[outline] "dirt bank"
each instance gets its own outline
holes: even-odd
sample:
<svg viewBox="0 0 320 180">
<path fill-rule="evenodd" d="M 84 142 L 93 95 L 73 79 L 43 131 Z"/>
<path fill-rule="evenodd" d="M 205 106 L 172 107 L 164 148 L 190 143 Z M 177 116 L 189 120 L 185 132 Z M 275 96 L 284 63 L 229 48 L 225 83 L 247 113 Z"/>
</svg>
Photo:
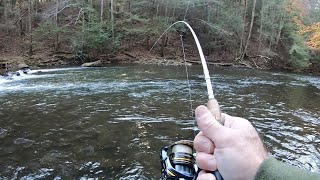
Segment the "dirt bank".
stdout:
<svg viewBox="0 0 320 180">
<path fill-rule="evenodd" d="M 150 47 L 145 44 L 140 44 L 133 47 L 125 43 L 121 44 L 120 51 L 115 55 L 94 53 L 81 56 L 74 54 L 67 44 L 61 45 L 60 51 L 56 52 L 52 50 L 51 43 L 38 43 L 34 44 L 33 55 L 28 57 L 26 47 L 20 44 L 27 44 L 25 39 L 14 35 L 7 35 L 0 31 L 0 37 L 1 41 L 0 46 L 0 74 L 3 74 L 7 71 L 14 71 L 19 69 L 19 64 L 26 64 L 33 69 L 54 67 L 71 66 L 79 66 L 85 63 L 98 61 L 102 61 L 102 66 L 110 64 L 125 63 L 155 64 L 162 65 L 176 65 L 174 66 L 184 65 L 183 55 L 179 39 L 174 39 L 172 38 L 164 49 L 163 57 L 160 56 L 160 48 L 156 47 L 149 53 Z M 286 71 L 298 71 L 294 68 L 293 68 L 284 60 L 285 58 L 275 54 L 267 53 L 260 55 L 246 55 L 242 61 L 238 60 L 234 52 L 226 50 L 227 51 L 217 51 L 208 55 L 205 57 L 209 65 L 241 68 L 264 69 L 274 69 Z M 192 40 L 185 40 L 191 42 L 185 47 L 186 59 L 188 65 L 201 63 L 200 61 L 197 49 L 191 44 Z M 313 62 L 311 66 L 307 69 L 303 70 L 304 73 L 320 74 L 320 62 Z"/>
</svg>

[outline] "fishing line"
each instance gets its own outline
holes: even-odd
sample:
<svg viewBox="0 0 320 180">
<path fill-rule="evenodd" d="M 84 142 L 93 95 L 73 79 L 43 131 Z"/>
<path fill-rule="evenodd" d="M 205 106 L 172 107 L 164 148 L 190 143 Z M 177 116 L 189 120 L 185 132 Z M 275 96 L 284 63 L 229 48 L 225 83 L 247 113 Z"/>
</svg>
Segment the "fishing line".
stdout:
<svg viewBox="0 0 320 180">
<path fill-rule="evenodd" d="M 182 49 L 184 62 L 186 73 L 187 82 L 189 90 L 188 88 L 189 95 L 190 107 L 191 114 L 193 118 L 193 125 L 194 125 L 193 129 L 194 137 L 196 136 L 196 131 L 195 129 L 196 125 L 193 111 L 192 96 L 191 89 L 191 85 L 189 77 L 188 69 L 187 65 L 185 49 L 183 39 L 183 35 L 180 34 L 181 45 Z"/>
<path fill-rule="evenodd" d="M 160 36 L 156 41 L 151 48 L 149 52 L 150 53 L 159 41 L 171 28 L 177 24 L 181 23 L 187 26 L 191 33 L 193 37 L 197 47 L 201 62 L 203 70 L 204 76 L 204 78 L 206 82 L 208 96 L 208 100 L 215 103 L 213 103 L 213 104 L 218 107 L 215 109 L 218 110 L 218 114 L 222 113 L 220 111 L 220 109 L 218 103 L 215 98 L 213 91 L 211 79 L 207 65 L 204 55 L 203 51 L 198 38 L 192 27 L 186 22 L 184 21 L 177 21 L 168 27 Z M 193 108 L 192 104 L 191 91 L 189 76 L 186 63 L 186 57 L 184 45 L 182 36 L 180 34 L 180 36 L 183 52 L 186 69 L 187 76 L 189 89 L 189 99 L 190 97 L 192 115 L 194 118 L 192 109 Z M 194 122 L 194 134 L 196 134 L 195 130 L 196 124 L 195 120 Z"/>
<path fill-rule="evenodd" d="M 165 34 L 174 26 L 179 23 L 183 23 L 184 24 L 188 27 L 192 34 L 192 35 L 194 38 L 200 57 L 201 63 L 203 68 L 204 78 L 206 82 L 208 97 L 209 100 L 215 100 L 215 97 L 213 93 L 212 85 L 211 80 L 205 58 L 203 51 L 198 38 L 195 33 L 191 26 L 186 22 L 184 21 L 178 21 L 174 23 L 165 30 L 157 40 L 151 48 L 149 52 L 150 53 L 154 47 L 155 47 L 158 42 L 163 36 Z"/>
</svg>

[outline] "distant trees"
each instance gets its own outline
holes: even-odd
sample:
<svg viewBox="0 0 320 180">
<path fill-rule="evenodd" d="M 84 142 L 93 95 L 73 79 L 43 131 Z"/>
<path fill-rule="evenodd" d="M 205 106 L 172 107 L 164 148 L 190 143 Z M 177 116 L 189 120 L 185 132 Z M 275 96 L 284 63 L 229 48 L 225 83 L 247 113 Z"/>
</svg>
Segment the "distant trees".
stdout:
<svg viewBox="0 0 320 180">
<path fill-rule="evenodd" d="M 178 20 L 185 20 L 192 24 L 200 38 L 206 55 L 217 55 L 226 54 L 233 59 L 242 61 L 251 57 L 259 55 L 268 56 L 275 54 L 289 60 L 294 65 L 303 67 L 308 64 L 309 54 L 309 49 L 318 50 L 319 35 L 317 22 L 320 22 L 320 0 L 195 0 L 186 1 L 182 0 L 106 0 L 44 0 L 40 1 L 32 0 L 0 0 L 0 19 L 2 23 L 1 29 L 8 33 L 15 33 L 9 29 L 15 27 L 19 35 L 28 40 L 27 44 L 28 54 L 32 55 L 37 48 L 32 48 L 38 43 L 52 44 L 55 51 L 71 48 L 77 56 L 85 56 L 91 54 L 103 53 L 108 54 L 117 53 L 122 41 L 122 47 L 130 51 L 138 45 L 150 48 L 150 43 L 154 41 L 169 25 Z M 160 55 L 164 57 L 166 48 L 177 34 L 173 31 L 162 38 L 158 51 Z M 176 31 L 186 37 L 189 32 L 178 26 Z"/>
<path fill-rule="evenodd" d="M 315 51 L 320 52 L 320 22 L 316 22 L 318 23 L 312 23 L 314 24 L 305 27 L 298 32 L 302 35 L 306 35 L 308 40 L 307 43 L 307 44 L 311 49 Z"/>
</svg>

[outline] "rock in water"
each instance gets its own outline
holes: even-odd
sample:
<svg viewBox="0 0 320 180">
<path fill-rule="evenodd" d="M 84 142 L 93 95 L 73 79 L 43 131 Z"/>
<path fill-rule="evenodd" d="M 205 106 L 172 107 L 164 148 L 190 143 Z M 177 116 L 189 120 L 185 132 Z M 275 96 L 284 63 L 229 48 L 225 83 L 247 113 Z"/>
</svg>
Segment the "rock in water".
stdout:
<svg viewBox="0 0 320 180">
<path fill-rule="evenodd" d="M 23 138 L 17 138 L 14 142 L 14 144 L 19 145 L 20 145 L 26 148 L 32 146 L 35 142 L 35 141 Z"/>
<path fill-rule="evenodd" d="M 27 64 L 23 63 L 22 63 L 18 65 L 19 69 L 24 70 L 25 69 L 29 69 L 30 68 Z"/>
<path fill-rule="evenodd" d="M 88 63 L 86 63 L 82 64 L 82 67 L 101 67 L 103 65 L 102 61 L 99 60 L 94 62 Z"/>
</svg>

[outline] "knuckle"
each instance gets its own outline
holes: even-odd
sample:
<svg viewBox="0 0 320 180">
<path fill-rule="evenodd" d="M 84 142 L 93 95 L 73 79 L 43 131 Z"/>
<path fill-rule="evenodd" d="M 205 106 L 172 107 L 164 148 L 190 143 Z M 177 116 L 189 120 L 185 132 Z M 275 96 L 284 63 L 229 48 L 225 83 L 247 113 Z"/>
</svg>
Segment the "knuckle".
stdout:
<svg viewBox="0 0 320 180">
<path fill-rule="evenodd" d="M 199 167 L 200 168 L 204 170 L 213 171 L 217 169 L 217 167 L 215 159 L 213 155 L 211 154 L 200 153 L 198 157 L 198 155 L 197 153 L 196 162 Z"/>
<path fill-rule="evenodd" d="M 217 124 L 219 122 L 215 121 L 211 120 L 212 121 L 207 121 L 204 125 L 203 133 L 206 134 L 210 132 Z"/>
</svg>

